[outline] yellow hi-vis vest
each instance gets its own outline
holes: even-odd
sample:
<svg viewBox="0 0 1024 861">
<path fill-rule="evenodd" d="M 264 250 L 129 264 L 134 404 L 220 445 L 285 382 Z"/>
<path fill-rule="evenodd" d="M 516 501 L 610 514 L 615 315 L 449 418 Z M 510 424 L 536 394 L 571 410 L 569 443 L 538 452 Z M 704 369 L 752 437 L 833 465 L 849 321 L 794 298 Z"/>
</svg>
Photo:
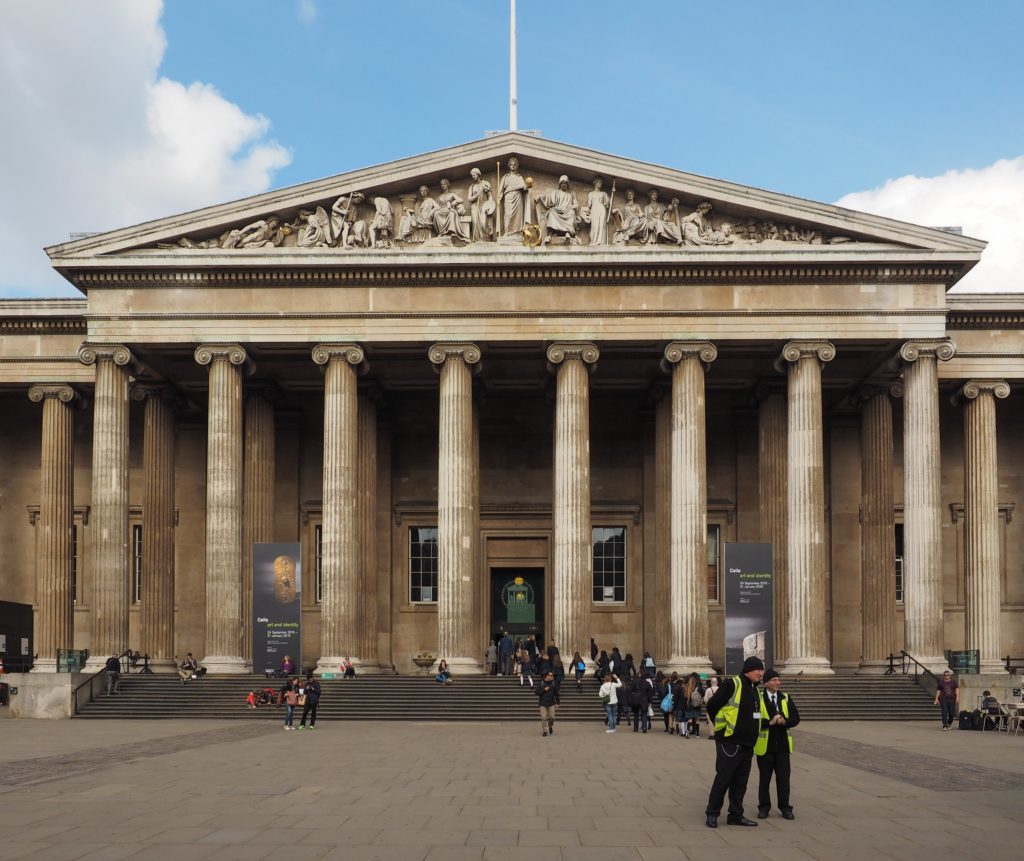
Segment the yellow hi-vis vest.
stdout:
<svg viewBox="0 0 1024 861">
<path fill-rule="evenodd" d="M 764 755 L 767 751 L 769 728 L 767 720 L 767 703 L 763 691 L 760 691 L 760 708 L 762 716 L 757 742 L 754 747 L 754 754 L 758 756 Z M 788 721 L 789 717 L 788 703 L 790 699 L 785 694 L 779 693 L 780 710 L 784 718 Z M 793 750 L 793 738 L 787 726 L 786 733 L 790 754 Z"/>
<path fill-rule="evenodd" d="M 719 710 L 715 717 L 715 731 L 716 735 L 723 738 L 731 736 L 734 732 L 738 716 L 741 693 L 741 676 L 733 676 L 734 692 L 730 701 Z"/>
</svg>

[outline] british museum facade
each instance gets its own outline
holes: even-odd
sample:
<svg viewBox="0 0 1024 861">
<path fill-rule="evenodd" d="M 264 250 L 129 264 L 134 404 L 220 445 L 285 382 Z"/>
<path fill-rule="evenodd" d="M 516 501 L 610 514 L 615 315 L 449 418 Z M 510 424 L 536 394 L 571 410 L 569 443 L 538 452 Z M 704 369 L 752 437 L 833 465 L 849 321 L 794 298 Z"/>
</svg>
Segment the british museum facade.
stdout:
<svg viewBox="0 0 1024 861">
<path fill-rule="evenodd" d="M 727 544 L 770 544 L 774 581 L 774 656 L 790 673 L 882 672 L 889 653 L 905 649 L 928 667 L 944 666 L 946 650 L 977 649 L 983 672 L 1024 651 L 1024 545 L 1014 512 L 1024 500 L 1024 296 L 949 293 L 969 269 L 983 265 L 983 241 L 518 134 L 504 135 L 53 246 L 51 262 L 83 298 L 0 301 L 0 432 L 5 456 L 0 483 L 0 599 L 34 606 L 34 667 L 53 670 L 59 649 L 89 649 L 92 662 L 133 648 L 165 670 L 191 650 L 215 674 L 252 667 L 255 544 L 299 544 L 294 568 L 302 587 L 282 596 L 299 604 L 301 664 L 331 671 L 346 656 L 365 672 L 415 672 L 417 656 L 445 657 L 458 673 L 480 669 L 487 642 L 501 631 L 555 640 L 566 657 L 591 645 L 654 655 L 661 667 L 704 670 L 723 667 Z"/>
</svg>

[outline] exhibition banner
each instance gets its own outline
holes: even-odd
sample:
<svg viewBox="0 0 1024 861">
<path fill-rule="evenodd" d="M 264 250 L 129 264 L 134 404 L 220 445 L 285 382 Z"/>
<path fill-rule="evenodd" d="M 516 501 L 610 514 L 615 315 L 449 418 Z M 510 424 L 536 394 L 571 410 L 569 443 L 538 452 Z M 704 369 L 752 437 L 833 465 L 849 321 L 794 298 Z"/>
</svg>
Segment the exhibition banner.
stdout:
<svg viewBox="0 0 1024 861">
<path fill-rule="evenodd" d="M 768 669 L 773 666 L 773 564 L 772 545 L 767 543 L 726 543 L 724 555 L 725 575 L 725 639 L 726 675 L 734 675 L 739 673 L 746 658 L 753 656 L 760 658 Z"/>
<path fill-rule="evenodd" d="M 301 545 L 297 543 L 254 543 L 252 556 L 253 610 L 253 671 L 257 673 L 279 669 L 285 656 L 290 656 L 297 669 L 301 668 Z"/>
</svg>

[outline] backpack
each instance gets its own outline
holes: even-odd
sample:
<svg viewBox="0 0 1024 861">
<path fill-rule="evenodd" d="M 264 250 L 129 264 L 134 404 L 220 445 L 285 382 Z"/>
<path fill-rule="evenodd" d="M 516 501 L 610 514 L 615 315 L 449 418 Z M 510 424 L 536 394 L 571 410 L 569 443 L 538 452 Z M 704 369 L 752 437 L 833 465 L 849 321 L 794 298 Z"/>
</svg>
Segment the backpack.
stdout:
<svg viewBox="0 0 1024 861">
<path fill-rule="evenodd" d="M 691 694 L 689 704 L 692 709 L 701 709 L 703 706 L 703 697 L 699 687 L 695 687 Z"/>
</svg>

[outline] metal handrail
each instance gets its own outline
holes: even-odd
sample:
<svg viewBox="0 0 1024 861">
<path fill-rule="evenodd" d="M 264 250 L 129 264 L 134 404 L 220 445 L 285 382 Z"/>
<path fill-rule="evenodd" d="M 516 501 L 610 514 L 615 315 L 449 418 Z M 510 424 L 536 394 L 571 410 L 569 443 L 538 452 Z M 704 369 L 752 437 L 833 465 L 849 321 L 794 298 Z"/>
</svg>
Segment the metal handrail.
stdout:
<svg viewBox="0 0 1024 861">
<path fill-rule="evenodd" d="M 903 674 L 908 675 L 908 661 L 914 665 L 915 669 L 913 674 L 916 678 L 919 674 L 917 670 L 920 669 L 925 675 L 930 676 L 938 684 L 938 677 L 929 669 L 921 663 L 909 653 L 901 649 L 901 654 L 903 661 Z"/>
<path fill-rule="evenodd" d="M 85 686 L 89 685 L 89 691 L 90 701 L 95 698 L 93 687 L 95 680 L 107 672 L 105 666 L 90 676 L 72 690 L 73 704 L 73 711 L 76 716 L 80 714 L 79 701 L 79 693 Z M 127 650 L 117 656 L 120 664 L 132 650 Z"/>
<path fill-rule="evenodd" d="M 1007 673 L 1012 673 L 1024 667 L 1024 658 L 1011 658 L 1009 655 L 1004 658 Z"/>
</svg>

